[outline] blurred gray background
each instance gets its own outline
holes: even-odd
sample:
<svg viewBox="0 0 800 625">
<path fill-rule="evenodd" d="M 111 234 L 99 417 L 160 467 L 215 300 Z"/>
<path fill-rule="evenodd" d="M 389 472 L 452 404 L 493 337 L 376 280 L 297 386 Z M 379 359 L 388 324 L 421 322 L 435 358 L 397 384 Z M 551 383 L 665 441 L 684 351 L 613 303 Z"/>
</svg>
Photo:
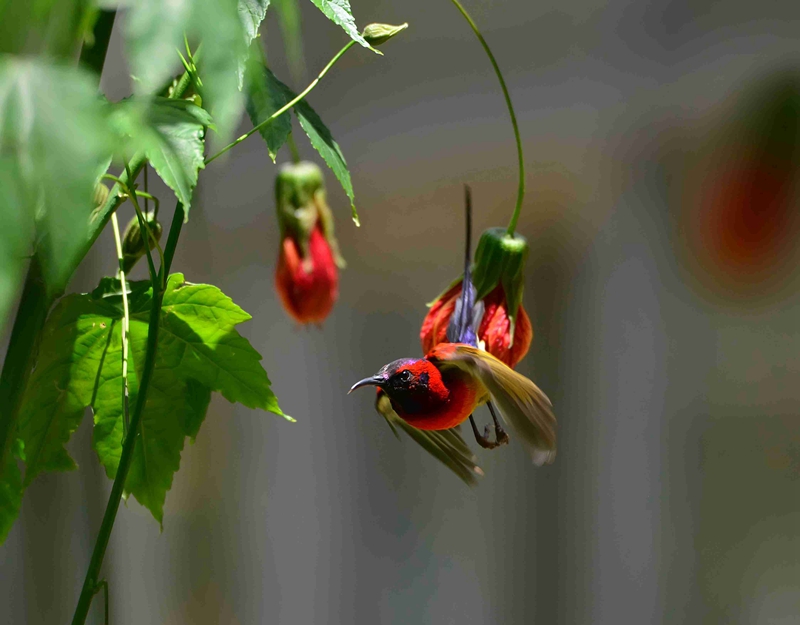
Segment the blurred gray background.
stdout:
<svg viewBox="0 0 800 625">
<path fill-rule="evenodd" d="M 342 274 L 340 300 L 322 329 L 299 329 L 285 315 L 272 287 L 279 242 L 272 195 L 273 168 L 261 139 L 252 138 L 205 171 L 173 267 L 191 281 L 216 283 L 255 318 L 240 329 L 261 353 L 283 408 L 299 420 L 295 424 L 215 398 L 195 446 L 187 445 L 165 508 L 164 532 L 134 500 L 119 513 L 103 572 L 111 587 L 111 623 L 331 623 L 598 623 L 799 623 L 800 607 L 800 299 L 794 227 L 783 228 L 766 246 L 767 270 L 750 275 L 706 254 L 713 232 L 697 231 L 691 217 L 716 168 L 724 172 L 748 118 L 742 102 L 757 97 L 773 74 L 800 67 L 800 5 L 795 1 L 467 1 L 506 74 L 524 136 L 529 191 L 519 229 L 531 244 L 524 299 L 536 332 L 531 352 L 520 367 L 550 395 L 560 420 L 558 459 L 553 466 L 535 470 L 519 444 L 478 455 L 487 477 L 471 491 L 408 439 L 398 442 L 372 408 L 371 393 L 345 395 L 350 385 L 392 359 L 419 354 L 418 330 L 428 301 L 458 273 L 462 246 L 462 183 L 473 186 L 477 230 L 508 223 L 517 187 L 513 137 L 495 77 L 471 31 L 448 1 L 352 0 L 358 23 L 409 21 L 410 29 L 385 46 L 383 59 L 355 48 L 309 97 L 343 148 L 351 169 L 363 226 L 352 226 L 346 199 L 331 174 L 328 193 L 348 267 Z M 111 485 L 93 457 L 89 414 L 68 447 L 81 466 L 79 472 L 41 476 L 26 492 L 20 518 L 0 552 L 0 622 L 37 624 L 69 622 Z M 292 86 L 303 86 L 346 41 L 343 34 L 306 1 L 302 4 L 308 74 Z M 83 264 L 70 288 L 86 291 L 115 268 L 112 234 L 108 231 Z M 117 21 L 102 87 L 112 99 L 126 96 L 129 88 Z M 274 14 L 263 31 L 274 71 L 290 83 Z M 791 226 L 797 205 L 795 160 L 787 159 L 792 196 L 782 204 Z M 102 623 L 102 600 L 96 599 L 89 621 Z M 297 137 L 303 156 L 319 160 L 304 138 Z M 173 202 L 164 187 L 151 185 L 168 207 Z"/>
</svg>

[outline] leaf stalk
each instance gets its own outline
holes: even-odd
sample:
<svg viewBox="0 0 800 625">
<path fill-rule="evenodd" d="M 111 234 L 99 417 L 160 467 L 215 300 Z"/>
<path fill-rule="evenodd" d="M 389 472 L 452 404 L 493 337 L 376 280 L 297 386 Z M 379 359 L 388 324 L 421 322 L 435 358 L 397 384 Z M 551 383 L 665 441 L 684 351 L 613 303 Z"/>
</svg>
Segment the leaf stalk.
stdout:
<svg viewBox="0 0 800 625">
<path fill-rule="evenodd" d="M 249 131 L 232 142 L 213 155 L 207 158 L 204 163 L 206 165 L 215 160 L 231 149 L 251 136 L 289 110 L 306 97 L 335 64 L 356 42 L 351 40 L 333 57 L 314 80 L 299 94 L 289 102 L 267 118 L 255 126 Z"/>
</svg>

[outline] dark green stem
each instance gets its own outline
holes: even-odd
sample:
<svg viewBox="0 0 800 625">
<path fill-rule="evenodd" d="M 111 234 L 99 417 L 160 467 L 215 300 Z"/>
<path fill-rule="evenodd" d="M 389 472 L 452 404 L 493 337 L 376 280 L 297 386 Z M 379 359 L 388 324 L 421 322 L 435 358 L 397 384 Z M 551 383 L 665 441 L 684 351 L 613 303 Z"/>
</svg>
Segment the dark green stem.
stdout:
<svg viewBox="0 0 800 625">
<path fill-rule="evenodd" d="M 4 459 L 11 453 L 12 444 L 16 434 L 16 426 L 25 388 L 32 369 L 31 363 L 36 349 L 37 338 L 44 324 L 51 301 L 47 293 L 40 266 L 38 256 L 34 255 L 30 263 L 17 313 L 11 334 L 0 381 L 0 456 L 3 460 L 0 464 L 0 483 L 7 464 Z"/>
<path fill-rule="evenodd" d="M 73 619 L 71 625 L 84 625 L 91 602 L 98 584 L 98 578 L 123 493 L 125 483 L 133 458 L 134 451 L 139 432 L 139 427 L 155 363 L 159 326 L 159 321 L 164 292 L 155 281 L 153 285 L 153 297 L 151 305 L 145 359 L 136 401 L 127 435 L 124 440 L 119 464 L 102 522 Z"/>
<path fill-rule="evenodd" d="M 165 290 L 160 286 L 164 283 L 152 269 L 151 277 L 153 296 L 151 303 L 145 358 L 135 406 L 127 433 L 124 438 L 120 461 L 87 572 L 76 610 L 71 625 L 84 625 L 90 605 L 98 584 L 98 578 L 123 493 L 126 479 L 132 462 L 137 439 L 140 434 L 139 426 L 146 401 L 147 395 L 155 364 L 158 336 L 160 314 Z M 144 246 L 151 270 L 153 263 L 149 246 Z M 172 230 L 168 238 L 177 244 L 177 234 L 173 238 Z"/>
<path fill-rule="evenodd" d="M 356 42 L 351 40 L 333 57 L 316 78 L 302 92 L 289 102 L 267 118 L 258 124 L 248 132 L 235 140 L 223 148 L 218 152 L 205 160 L 206 165 L 219 157 L 273 121 L 278 117 L 288 111 L 307 96 L 333 66 Z"/>
<path fill-rule="evenodd" d="M 185 216 L 183 205 L 179 201 L 176 206 L 167 241 L 164 251 L 164 263 L 160 270 L 162 283 L 165 282 L 168 277 L 178 240 L 181 231 Z"/>
<path fill-rule="evenodd" d="M 519 172 L 519 177 L 517 199 L 515 209 L 507 230 L 509 236 L 514 234 L 520 214 L 525 192 L 525 180 L 523 151 L 521 139 L 516 117 L 509 92 L 498 64 L 487 43 L 473 20 L 458 0 L 451 0 L 469 24 L 487 54 L 499 81 L 510 116 L 516 141 Z"/>
<path fill-rule="evenodd" d="M 116 15 L 116 10 L 111 10 L 101 9 L 98 16 L 93 29 L 93 41 L 91 46 L 83 45 L 79 60 L 79 64 L 94 72 L 99 76 L 103 67 Z"/>
</svg>

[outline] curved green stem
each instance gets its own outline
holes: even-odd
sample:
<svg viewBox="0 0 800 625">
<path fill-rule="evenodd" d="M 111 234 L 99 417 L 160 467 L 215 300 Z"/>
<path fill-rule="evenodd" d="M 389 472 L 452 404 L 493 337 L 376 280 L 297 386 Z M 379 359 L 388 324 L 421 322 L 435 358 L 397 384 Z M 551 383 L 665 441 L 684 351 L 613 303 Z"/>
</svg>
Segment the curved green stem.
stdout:
<svg viewBox="0 0 800 625">
<path fill-rule="evenodd" d="M 523 151 L 521 139 L 516 117 L 509 92 L 501 71 L 496 60 L 487 43 L 473 20 L 458 0 L 451 0 L 469 24 L 485 51 L 491 63 L 498 78 L 510 116 L 516 141 L 519 172 L 519 177 L 517 199 L 515 209 L 507 230 L 509 235 L 513 235 L 515 231 L 521 210 L 525 191 L 525 180 Z"/>
<path fill-rule="evenodd" d="M 289 110 L 306 97 L 333 66 L 356 42 L 351 40 L 333 57 L 314 80 L 298 95 L 292 100 L 257 125 L 248 132 L 238 138 L 215 154 L 206 159 L 204 164 L 208 164 L 222 155 L 270 123 L 275 119 Z"/>
</svg>

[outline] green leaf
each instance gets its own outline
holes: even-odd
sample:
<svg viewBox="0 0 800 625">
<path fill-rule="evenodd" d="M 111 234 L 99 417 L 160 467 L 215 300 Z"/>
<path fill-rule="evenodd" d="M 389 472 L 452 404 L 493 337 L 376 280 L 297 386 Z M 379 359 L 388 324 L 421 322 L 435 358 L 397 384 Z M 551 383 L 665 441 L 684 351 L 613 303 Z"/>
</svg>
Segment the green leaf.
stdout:
<svg viewBox="0 0 800 625">
<path fill-rule="evenodd" d="M 246 57 L 248 48 L 244 29 L 235 0 L 195 0 L 195 9 L 192 21 L 192 31 L 203 44 L 199 62 L 199 68 L 203 83 L 202 95 L 205 107 L 212 113 L 219 135 L 213 142 L 220 145 L 227 142 L 227 137 L 232 133 L 239 121 L 243 108 L 244 98 L 239 88 L 240 82 L 239 73 L 240 65 Z"/>
<path fill-rule="evenodd" d="M 23 490 L 21 475 L 16 458 L 21 456 L 20 441 L 15 441 L 16 452 L 8 455 L 5 468 L 0 479 L 0 545 L 3 544 L 14 522 L 19 514 Z"/>
<path fill-rule="evenodd" d="M 378 54 L 382 54 L 373 48 L 358 31 L 348 0 L 311 0 L 323 13 L 329 19 L 339 26 L 355 41 L 363 46 L 372 50 Z"/>
<path fill-rule="evenodd" d="M 205 128 L 212 123 L 207 111 L 187 101 L 157 97 L 145 102 L 134 99 L 124 104 L 115 117 L 116 126 L 131 139 L 131 149 L 143 152 L 160 177 L 175 193 L 177 200 L 182 203 L 187 217 L 191 205 L 192 193 L 198 179 L 198 170 L 204 167 L 203 157 Z"/>
<path fill-rule="evenodd" d="M 238 11 L 244 27 L 245 39 L 246 46 L 249 48 L 254 39 L 258 36 L 260 26 L 265 17 L 271 0 L 238 0 Z M 240 59 L 238 68 L 239 84 L 239 90 L 243 88 L 248 57 L 246 55 Z"/>
<path fill-rule="evenodd" d="M 39 235 L 38 249 L 49 294 L 56 295 L 63 291 L 81 257 L 81 251 L 89 235 L 89 219 L 93 207 L 91 202 L 98 169 L 111 153 L 112 137 L 107 120 L 107 110 L 97 96 L 96 86 L 90 76 L 79 70 L 49 65 L 36 61 L 7 58 L 0 61 L 0 178 L 5 188 L 0 194 L 0 221 L 11 224 L 11 230 L 0 232 L 3 262 L 8 267 L 7 255 L 17 258 L 30 242 L 30 225 L 35 217 Z M 15 284 L 13 263 L 12 270 L 3 272 L 12 276 L 8 284 Z M 0 311 L 8 305 L 0 302 Z"/>
<path fill-rule="evenodd" d="M 161 523 L 164 499 L 179 465 L 185 437 L 196 437 L 209 403 L 211 391 L 220 391 L 227 399 L 284 416 L 271 389 L 269 379 L 260 364 L 261 357 L 234 328 L 251 317 L 214 286 L 187 284 L 180 273 L 171 276 L 164 296 L 155 366 L 131 469 L 126 482 L 126 493 L 132 493 Z M 25 484 L 43 470 L 66 470 L 76 466 L 63 447 L 79 423 L 87 405 L 94 410 L 94 447 L 110 478 L 116 475 L 123 442 L 121 334 L 121 298 L 118 283 L 107 279 L 90 295 L 72 295 L 62 299 L 49 317 L 43 333 L 38 362 L 27 389 L 20 421 L 20 434 L 27 452 Z M 128 381 L 131 408 L 135 406 L 139 379 L 145 356 L 152 291 L 142 281 L 130 284 L 130 345 Z"/>
<path fill-rule="evenodd" d="M 262 122 L 288 103 L 295 96 L 282 82 L 278 80 L 270 70 L 261 63 L 252 59 L 248 64 L 247 75 L 247 110 L 254 127 Z M 266 142 L 271 160 L 275 162 L 278 150 L 285 144 L 291 131 L 291 118 L 289 114 L 283 114 L 258 130 Z"/>
<path fill-rule="evenodd" d="M 25 442 L 26 462 L 25 485 L 29 484 L 42 471 L 62 471 L 74 469 L 76 465 L 63 446 L 79 425 L 86 407 L 92 403 L 93 390 L 100 374 L 116 363 L 104 362 L 114 335 L 119 336 L 118 314 L 115 308 L 102 301 L 96 301 L 85 295 L 69 295 L 61 300 L 48 318 L 42 332 L 37 363 L 26 390 L 19 419 L 19 437 Z M 121 399 L 121 390 L 116 399 Z"/>
<path fill-rule="evenodd" d="M 163 303 L 164 315 L 161 344 L 165 351 L 173 348 L 180 363 L 182 375 L 196 379 L 212 390 L 221 392 L 228 401 L 241 403 L 251 408 L 260 408 L 285 417 L 278 404 L 265 371 L 260 364 L 261 356 L 233 327 L 252 318 L 215 286 L 184 283 L 182 273 L 170 277 Z"/>
<path fill-rule="evenodd" d="M 309 138 L 313 146 L 322 157 L 333 172 L 350 200 L 351 204 L 352 217 L 356 225 L 360 225 L 354 201 L 354 193 L 351 178 L 347 164 L 339 146 L 333 138 L 330 132 L 317 114 L 306 101 L 302 100 L 293 108 L 300 122 L 301 126 Z"/>
<path fill-rule="evenodd" d="M 202 94 L 205 107 L 212 113 L 220 137 L 217 141 L 222 142 L 232 131 L 241 113 L 243 98 L 238 88 L 240 64 L 245 57 L 247 49 L 247 39 L 244 26 L 235 0 L 175 0 L 165 3 L 160 0 L 138 0 L 131 6 L 126 35 L 128 55 L 136 80 L 137 93 L 153 94 L 174 71 L 179 64 L 178 50 L 184 49 L 184 34 L 193 42 L 203 42 L 198 64 L 203 85 Z"/>
<path fill-rule="evenodd" d="M 246 45 L 249 46 L 252 41 L 257 37 L 260 26 L 265 17 L 271 0 L 238 0 L 238 11 L 244 27 Z"/>
<path fill-rule="evenodd" d="M 131 4 L 126 21 L 126 38 L 128 57 L 138 93 L 151 94 L 162 85 L 168 77 L 174 74 L 180 61 L 175 49 L 183 49 L 183 38 L 184 28 L 193 13 L 194 0 L 172 0 L 168 3 L 157 0 L 138 0 Z"/>
<path fill-rule="evenodd" d="M 10 0 L 0 0 L 0 53 L 25 53 L 30 55 L 46 53 L 47 56 L 73 60 L 80 43 L 86 23 L 85 14 L 91 8 L 86 0 L 40 0 L 25 2 Z"/>
<path fill-rule="evenodd" d="M 27 197 L 30 191 L 24 184 L 20 171 L 20 164 L 13 156 L 0 156 L 0 330 L 4 327 L 17 293 L 26 261 L 26 257 L 32 248 L 34 229 L 33 213 L 29 210 L 19 208 L 31 206 L 31 200 Z"/>
<path fill-rule="evenodd" d="M 302 127 L 314 147 L 323 158 L 339 181 L 351 202 L 353 220 L 359 226 L 359 221 L 354 201 L 354 192 L 348 167 L 340 148 L 323 122 L 305 99 L 293 107 Z M 254 109 L 250 114 L 254 124 L 268 116 L 263 113 L 280 102 L 284 104 L 295 98 L 296 94 L 262 65 L 262 82 L 257 83 L 257 93 L 264 103 L 264 111 Z M 291 132 L 291 123 L 275 128 L 275 124 L 280 122 L 282 115 L 260 131 L 267 142 L 270 153 L 274 161 L 274 154 L 287 138 L 283 134 L 287 127 Z M 271 112 L 278 110 L 278 105 Z"/>
</svg>

